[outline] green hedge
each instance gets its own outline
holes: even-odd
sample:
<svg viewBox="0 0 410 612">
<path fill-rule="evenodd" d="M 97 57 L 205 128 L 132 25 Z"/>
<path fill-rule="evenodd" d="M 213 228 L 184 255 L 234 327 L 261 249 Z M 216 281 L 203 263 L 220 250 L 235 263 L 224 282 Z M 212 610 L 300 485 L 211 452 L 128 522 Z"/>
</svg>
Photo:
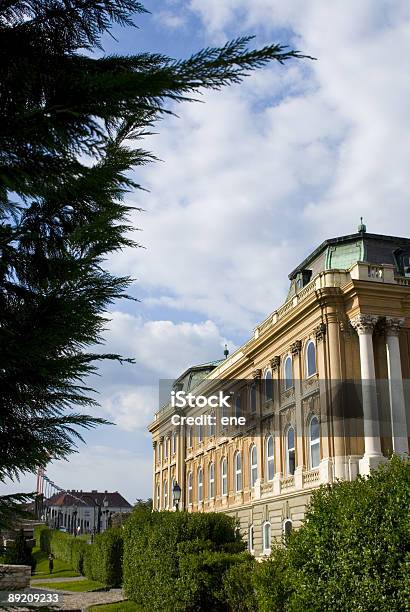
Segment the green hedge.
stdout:
<svg viewBox="0 0 410 612">
<path fill-rule="evenodd" d="M 200 610 L 226 610 L 226 605 L 222 579 L 226 569 L 249 560 L 248 554 L 243 552 L 245 546 L 237 530 L 234 519 L 223 514 L 215 513 L 156 512 L 152 513 L 134 512 L 124 526 L 124 589 L 127 597 L 142 605 L 145 610 L 154 612 L 160 609 L 167 611 Z"/>
<path fill-rule="evenodd" d="M 95 536 L 93 544 L 87 547 L 84 557 L 84 573 L 87 578 L 100 582 L 110 587 L 120 587 L 122 583 L 122 571 L 123 543 L 122 530 L 119 528 L 113 528 Z"/>
</svg>

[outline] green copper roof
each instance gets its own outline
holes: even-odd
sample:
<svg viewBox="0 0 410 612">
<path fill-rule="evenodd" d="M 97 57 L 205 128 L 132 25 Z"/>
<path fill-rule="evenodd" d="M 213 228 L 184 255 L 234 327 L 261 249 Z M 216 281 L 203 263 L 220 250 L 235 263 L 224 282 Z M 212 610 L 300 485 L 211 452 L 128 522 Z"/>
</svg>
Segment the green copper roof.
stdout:
<svg viewBox="0 0 410 612">
<path fill-rule="evenodd" d="M 326 270 L 335 269 L 348 269 L 358 261 L 364 261 L 364 252 L 365 252 L 363 240 L 358 240 L 356 241 L 344 244 L 339 244 L 327 247 L 325 267 Z"/>
</svg>

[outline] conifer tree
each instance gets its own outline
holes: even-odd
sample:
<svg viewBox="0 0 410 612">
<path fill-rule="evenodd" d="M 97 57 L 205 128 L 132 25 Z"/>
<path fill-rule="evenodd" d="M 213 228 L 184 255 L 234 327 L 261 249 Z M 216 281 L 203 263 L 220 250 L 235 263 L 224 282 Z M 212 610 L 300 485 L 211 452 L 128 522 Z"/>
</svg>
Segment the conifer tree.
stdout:
<svg viewBox="0 0 410 612">
<path fill-rule="evenodd" d="M 174 103 L 190 101 L 204 89 L 218 89 L 241 80 L 253 70 L 273 61 L 281 62 L 305 56 L 276 44 L 250 50 L 250 37 L 238 38 L 219 48 L 207 48 L 182 61 L 159 54 L 140 52 L 128 56 L 104 55 L 100 38 L 115 24 L 131 27 L 134 16 L 146 10 L 137 0 L 1 0 L 0 5 L 0 423 L 0 479 L 17 478 L 23 471 L 33 471 L 53 459 L 64 458 L 75 450 L 80 428 L 93 427 L 105 421 L 82 411 L 97 404 L 85 380 L 102 359 L 124 360 L 119 356 L 90 349 L 102 343 L 107 309 L 115 300 L 126 297 L 131 278 L 116 276 L 106 270 L 105 261 L 110 254 L 127 246 L 137 246 L 129 236 L 129 206 L 123 201 L 127 192 L 140 188 L 129 172 L 155 158 L 138 144 L 162 115 L 172 112 Z"/>
</svg>

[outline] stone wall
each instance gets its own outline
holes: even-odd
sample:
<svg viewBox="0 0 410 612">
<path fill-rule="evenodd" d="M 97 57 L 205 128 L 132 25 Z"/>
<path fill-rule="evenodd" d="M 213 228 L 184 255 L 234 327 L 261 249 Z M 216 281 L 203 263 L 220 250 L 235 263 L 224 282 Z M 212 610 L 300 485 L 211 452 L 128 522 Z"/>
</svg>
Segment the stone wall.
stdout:
<svg viewBox="0 0 410 612">
<path fill-rule="evenodd" d="M 0 590 L 16 590 L 23 589 L 29 586 L 31 574 L 31 567 L 26 565 L 12 565 L 0 564 Z"/>
</svg>

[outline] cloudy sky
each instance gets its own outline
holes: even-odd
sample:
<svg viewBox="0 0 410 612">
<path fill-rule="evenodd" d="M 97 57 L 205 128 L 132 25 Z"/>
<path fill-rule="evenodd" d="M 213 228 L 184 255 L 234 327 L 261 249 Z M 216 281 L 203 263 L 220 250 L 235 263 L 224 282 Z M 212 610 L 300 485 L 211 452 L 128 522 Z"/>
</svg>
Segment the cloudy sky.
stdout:
<svg viewBox="0 0 410 612">
<path fill-rule="evenodd" d="M 161 2 L 145 1 L 152 14 L 138 18 L 139 30 L 115 30 L 117 41 L 106 37 L 106 52 L 158 51 L 174 57 L 185 57 L 205 46 L 218 45 L 238 35 L 254 34 L 256 46 L 278 41 L 317 58 L 317 62 L 298 60 L 258 71 L 240 85 L 202 96 L 202 103 L 177 107 L 178 118 L 169 118 L 157 126 L 158 134 L 145 144 L 163 161 L 138 171 L 138 180 L 150 191 L 131 194 L 129 200 L 147 212 L 135 214 L 135 225 L 143 230 L 138 237 L 146 248 L 123 252 L 109 262 L 114 271 L 137 278 L 132 290 L 141 303 L 119 303 L 110 315 L 106 349 L 134 357 L 137 365 L 104 365 L 99 379 L 91 382 L 98 388 L 101 405 L 100 414 L 117 423 L 86 435 L 87 444 L 69 461 L 49 465 L 48 476 L 64 488 L 119 490 L 130 501 L 151 495 L 151 441 L 146 429 L 157 403 L 158 379 L 175 377 L 188 366 L 222 357 L 225 342 L 232 350 L 249 337 L 252 327 L 283 302 L 287 287 L 287 274 L 324 239 L 355 231 L 362 214 L 370 232 L 409 236 L 409 191 L 410 133 L 408 127 L 410 100 L 408 61 L 410 54 L 410 3 L 406 0 L 308 0 L 166 0 Z M 28 476 L 18 484 L 4 486 L 0 491 L 33 490 L 36 477 Z"/>
</svg>

